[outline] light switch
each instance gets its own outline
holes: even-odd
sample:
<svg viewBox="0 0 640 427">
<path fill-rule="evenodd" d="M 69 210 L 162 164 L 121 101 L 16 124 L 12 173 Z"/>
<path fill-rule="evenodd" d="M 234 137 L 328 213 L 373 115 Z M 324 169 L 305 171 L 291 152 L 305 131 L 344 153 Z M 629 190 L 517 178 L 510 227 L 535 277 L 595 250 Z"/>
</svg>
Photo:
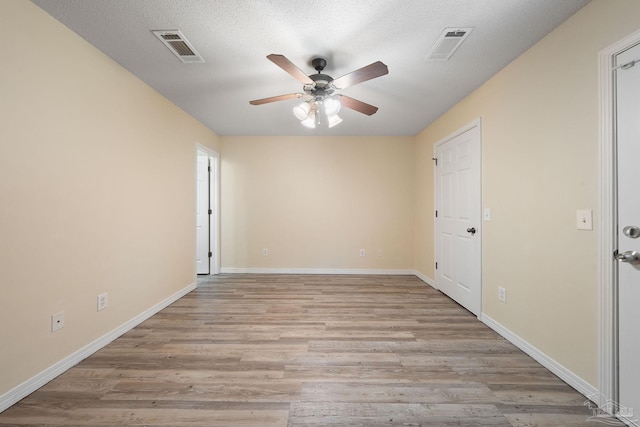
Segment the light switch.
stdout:
<svg viewBox="0 0 640 427">
<path fill-rule="evenodd" d="M 592 210 L 577 210 L 577 229 L 582 230 L 593 230 Z"/>
<path fill-rule="evenodd" d="M 490 221 L 491 219 L 491 212 L 490 208 L 485 208 L 484 210 L 483 217 L 484 221 Z"/>
</svg>

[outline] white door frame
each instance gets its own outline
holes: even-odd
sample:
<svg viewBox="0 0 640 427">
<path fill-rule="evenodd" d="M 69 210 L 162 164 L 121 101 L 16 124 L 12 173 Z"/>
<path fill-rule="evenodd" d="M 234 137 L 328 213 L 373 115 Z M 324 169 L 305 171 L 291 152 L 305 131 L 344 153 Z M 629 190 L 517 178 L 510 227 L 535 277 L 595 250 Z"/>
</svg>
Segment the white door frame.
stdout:
<svg viewBox="0 0 640 427">
<path fill-rule="evenodd" d="M 197 142 L 195 151 L 196 157 L 195 161 L 197 162 L 197 155 L 198 151 L 205 152 L 209 157 L 211 169 L 209 186 L 210 196 L 209 194 L 212 212 L 209 229 L 210 237 L 210 245 L 213 255 L 210 259 L 210 274 L 220 274 L 220 268 L 221 259 L 220 250 L 220 173 L 220 155 L 214 150 Z M 195 177 L 194 184 L 197 189 L 197 177 Z"/>
<path fill-rule="evenodd" d="M 619 53 L 639 43 L 640 39 L 640 30 L 630 35 L 599 52 L 598 57 L 599 74 L 600 140 L 600 207 L 601 213 L 600 234 L 600 366 L 599 405 L 605 409 L 608 402 L 618 402 L 617 365 L 617 324 L 618 316 L 616 304 L 616 282 L 613 253 L 617 246 L 616 237 L 617 217 L 614 187 L 616 170 L 615 161 L 615 118 L 614 114 L 615 102 L 614 81 L 613 77 L 614 57 Z"/>
<path fill-rule="evenodd" d="M 478 129 L 480 139 L 479 144 L 480 180 L 480 210 L 482 207 L 482 190 L 483 192 L 482 181 L 483 172 L 482 163 L 482 121 L 480 117 L 460 128 L 436 142 L 433 146 L 434 161 L 437 157 L 436 153 L 437 147 L 457 137 L 474 128 Z M 483 285 L 482 274 L 482 261 L 483 249 L 482 238 L 483 234 L 482 213 L 478 211 L 477 239 L 480 239 L 479 246 L 480 250 L 479 255 L 480 259 L 479 283 L 480 287 L 479 292 L 479 300 L 477 317 L 480 318 L 482 314 L 482 289 Z M 434 217 L 434 258 L 438 260 L 438 241 L 436 220 Z M 434 206 L 438 205 L 436 184 L 437 182 L 437 167 L 434 167 L 434 174 L 433 178 L 434 186 Z M 434 277 L 434 286 L 437 290 L 437 277 Z M 434 271 L 434 276 L 437 276 L 437 271 Z"/>
</svg>

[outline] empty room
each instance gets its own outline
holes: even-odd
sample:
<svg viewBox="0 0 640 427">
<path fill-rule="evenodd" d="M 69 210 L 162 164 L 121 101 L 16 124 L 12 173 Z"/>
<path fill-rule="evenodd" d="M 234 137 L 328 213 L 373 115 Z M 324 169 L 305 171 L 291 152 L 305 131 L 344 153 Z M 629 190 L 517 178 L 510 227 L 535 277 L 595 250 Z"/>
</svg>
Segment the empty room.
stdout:
<svg viewBox="0 0 640 427">
<path fill-rule="evenodd" d="M 640 2 L 636 0 L 331 0 L 327 1 L 239 0 L 2 0 L 0 10 L 6 53 L 0 73 L 0 425 L 96 426 L 101 425 L 190 426 L 551 426 L 640 425 L 640 313 L 640 206 L 637 201 L 635 160 L 640 156 Z"/>
</svg>

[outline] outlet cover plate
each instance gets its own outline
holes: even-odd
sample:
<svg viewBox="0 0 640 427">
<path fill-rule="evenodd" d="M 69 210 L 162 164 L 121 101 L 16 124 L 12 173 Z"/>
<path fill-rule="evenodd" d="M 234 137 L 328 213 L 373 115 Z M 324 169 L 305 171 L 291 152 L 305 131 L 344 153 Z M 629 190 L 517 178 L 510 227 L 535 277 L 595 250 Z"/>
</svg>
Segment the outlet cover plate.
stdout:
<svg viewBox="0 0 640 427">
<path fill-rule="evenodd" d="M 108 306 L 108 293 L 104 293 L 97 296 L 97 311 L 101 311 L 107 308 Z"/>
<path fill-rule="evenodd" d="M 506 289 L 502 287 L 499 287 L 498 290 L 498 298 L 500 302 L 506 303 L 507 293 Z"/>
</svg>

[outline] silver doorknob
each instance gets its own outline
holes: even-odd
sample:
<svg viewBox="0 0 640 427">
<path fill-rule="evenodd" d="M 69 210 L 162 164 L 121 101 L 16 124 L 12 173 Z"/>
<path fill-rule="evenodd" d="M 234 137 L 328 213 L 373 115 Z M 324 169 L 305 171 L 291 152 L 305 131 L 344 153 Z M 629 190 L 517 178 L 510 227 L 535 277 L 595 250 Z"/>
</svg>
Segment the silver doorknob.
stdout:
<svg viewBox="0 0 640 427">
<path fill-rule="evenodd" d="M 634 264 L 640 264 L 640 254 L 636 251 L 628 251 L 624 252 L 615 254 L 615 257 L 618 261 L 623 262 Z"/>
<path fill-rule="evenodd" d="M 472 235 L 473 235 L 477 232 L 476 231 L 475 227 L 470 227 L 472 228 L 467 228 L 466 231 Z"/>
<path fill-rule="evenodd" d="M 634 239 L 640 237 L 640 227 L 631 225 L 633 226 L 627 226 L 623 228 L 623 234 L 626 236 Z"/>
</svg>

